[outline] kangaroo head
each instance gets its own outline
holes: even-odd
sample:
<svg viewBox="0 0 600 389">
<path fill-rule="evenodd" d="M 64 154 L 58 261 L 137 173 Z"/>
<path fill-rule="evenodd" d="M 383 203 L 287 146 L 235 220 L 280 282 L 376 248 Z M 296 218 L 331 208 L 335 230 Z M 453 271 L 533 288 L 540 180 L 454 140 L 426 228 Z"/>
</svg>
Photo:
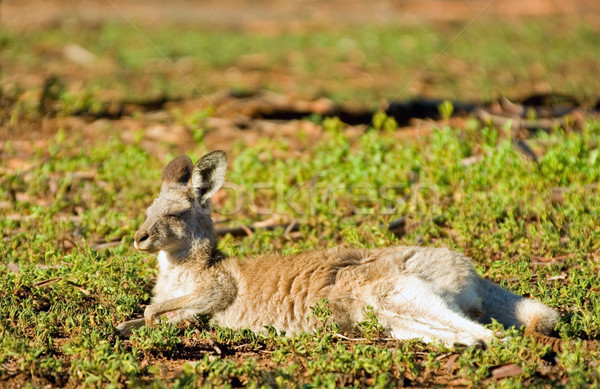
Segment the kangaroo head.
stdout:
<svg viewBox="0 0 600 389">
<path fill-rule="evenodd" d="M 165 168 L 162 174 L 162 184 L 160 193 L 146 212 L 146 219 L 135 235 L 135 248 L 143 252 L 154 253 L 163 250 L 172 258 L 187 258 L 198 255 L 210 257 L 216 246 L 216 238 L 212 221 L 210 217 L 210 198 L 221 186 L 224 180 L 227 163 L 226 154 L 222 151 L 213 151 L 199 159 L 194 166 L 188 155 L 180 155 L 170 162 Z"/>
</svg>

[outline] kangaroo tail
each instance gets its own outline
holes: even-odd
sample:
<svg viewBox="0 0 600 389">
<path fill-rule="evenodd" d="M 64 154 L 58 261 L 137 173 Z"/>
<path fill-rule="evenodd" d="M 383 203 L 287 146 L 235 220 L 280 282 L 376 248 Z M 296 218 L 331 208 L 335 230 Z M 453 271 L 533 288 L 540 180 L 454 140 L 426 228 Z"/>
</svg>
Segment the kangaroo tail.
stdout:
<svg viewBox="0 0 600 389">
<path fill-rule="evenodd" d="M 525 326 L 542 334 L 548 334 L 553 330 L 558 320 L 559 315 L 556 311 L 545 305 L 535 300 L 516 295 L 492 282 L 484 279 L 480 279 L 479 286 L 479 295 L 481 296 L 483 305 L 483 318 L 484 322 L 491 322 L 491 318 L 495 319 L 506 327 L 514 326 L 517 327 Z"/>
</svg>

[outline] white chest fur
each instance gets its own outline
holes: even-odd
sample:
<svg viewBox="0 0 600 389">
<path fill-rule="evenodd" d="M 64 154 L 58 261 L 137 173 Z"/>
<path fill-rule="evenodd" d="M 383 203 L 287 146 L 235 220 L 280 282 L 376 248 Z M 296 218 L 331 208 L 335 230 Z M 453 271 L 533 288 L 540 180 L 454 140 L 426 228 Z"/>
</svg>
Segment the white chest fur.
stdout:
<svg viewBox="0 0 600 389">
<path fill-rule="evenodd" d="M 158 255 L 158 260 L 159 274 L 155 291 L 155 301 L 162 301 L 187 295 L 193 293 L 195 284 L 193 271 L 192 273 L 184 266 L 178 265 L 169 258 L 169 254 L 164 251 L 160 251 Z"/>
</svg>

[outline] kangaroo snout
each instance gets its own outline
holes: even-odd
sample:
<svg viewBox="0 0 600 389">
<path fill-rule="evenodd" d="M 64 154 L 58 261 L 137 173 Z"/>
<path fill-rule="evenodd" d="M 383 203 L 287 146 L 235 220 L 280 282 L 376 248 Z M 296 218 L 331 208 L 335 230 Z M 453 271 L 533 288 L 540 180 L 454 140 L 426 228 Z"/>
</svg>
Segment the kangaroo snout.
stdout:
<svg viewBox="0 0 600 389">
<path fill-rule="evenodd" d="M 135 233 L 134 238 L 134 246 L 137 250 L 144 251 L 145 251 L 145 245 L 144 243 L 148 241 L 149 235 L 147 231 L 145 230 L 140 229 Z"/>
</svg>

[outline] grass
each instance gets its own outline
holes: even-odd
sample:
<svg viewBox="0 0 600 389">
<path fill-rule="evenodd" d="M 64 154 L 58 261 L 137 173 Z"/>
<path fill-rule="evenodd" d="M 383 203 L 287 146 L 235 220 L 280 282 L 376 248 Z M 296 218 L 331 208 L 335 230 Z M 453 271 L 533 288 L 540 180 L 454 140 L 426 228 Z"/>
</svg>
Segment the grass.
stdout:
<svg viewBox="0 0 600 389">
<path fill-rule="evenodd" d="M 197 90 L 210 94 L 225 88 L 243 90 L 266 89 L 308 97 L 327 96 L 338 102 L 357 102 L 371 107 L 382 101 L 416 95 L 463 100 L 488 100 L 502 95 L 519 96 L 552 90 L 584 98 L 592 98 L 600 86 L 595 76 L 600 70 L 597 59 L 600 55 L 597 43 L 598 26 L 581 22 L 574 26 L 570 19 L 531 19 L 528 23 L 504 20 L 477 21 L 461 34 L 462 24 L 449 24 L 364 27 L 332 30 L 283 31 L 273 34 L 248 31 L 212 30 L 180 25 L 147 26 L 140 22 L 138 26 L 152 46 L 129 25 L 114 22 L 92 27 L 75 24 L 18 34 L 5 31 L 0 35 L 4 74 L 13 75 L 8 83 L 16 94 L 32 88 L 42 89 L 44 77 L 55 76 L 61 81 L 64 95 L 61 100 L 66 109 L 75 109 L 82 100 L 111 101 L 117 99 L 146 99 L 165 95 L 171 98 L 198 96 Z M 68 59 L 63 50 L 68 42 L 77 44 L 96 55 L 98 60 L 90 65 L 81 66 Z M 423 70 L 421 76 L 413 83 L 413 78 Z M 430 67 L 423 68 L 435 58 Z"/>
<path fill-rule="evenodd" d="M 503 384 L 557 384 L 566 380 L 575 386 L 598 382 L 598 354 L 575 346 L 557 356 L 557 362 L 546 362 L 547 350 L 513 329 L 509 340 L 484 350 L 459 348 L 457 352 L 416 342 L 380 342 L 374 336 L 354 343 L 338 339 L 326 324 L 316 335 L 303 334 L 292 338 L 205 327 L 178 328 L 164 324 L 155 329 L 144 329 L 125 342 L 117 337 L 112 326 L 141 312 L 141 306 L 149 301 L 155 261 L 132 250 L 132 236 L 157 189 L 164 160 L 157 160 L 136 144 L 126 144 L 114 134 L 108 143 L 86 143 L 82 137 L 57 136 L 47 152 L 40 150 L 29 170 L 4 174 L 1 197 L 18 192 L 13 211 L 3 208 L 0 255 L 4 258 L 0 280 L 3 286 L 0 308 L 0 380 L 20 373 L 38 383 L 84 385 L 166 385 L 158 359 L 177 360 L 179 354 L 193 351 L 192 340 L 204 347 L 214 341 L 221 352 L 200 349 L 180 371 L 171 372 L 174 386 L 250 384 L 254 386 L 303 383 L 309 386 L 435 384 L 451 355 L 456 355 L 449 377 L 467 382 L 495 384 L 489 373 L 495 366 L 512 363 L 522 367 L 522 374 L 502 380 Z M 252 237 L 223 239 L 221 246 L 227 254 L 244 257 L 281 248 L 288 253 L 342 244 L 361 248 L 405 244 L 446 245 L 472 256 L 480 274 L 495 280 L 517 293 L 529 294 L 558 309 L 564 314 L 556 331 L 564 339 L 597 338 L 600 334 L 598 289 L 598 196 L 596 188 L 600 167 L 597 151 L 600 123 L 590 119 L 580 133 L 539 133 L 531 142 L 545 154 L 537 164 L 523 158 L 502 135 L 502 130 L 481 126 L 468 131 L 445 126 L 419 141 L 399 142 L 392 132 L 370 130 L 348 149 L 348 138 L 338 125 L 326 125 L 332 140 L 316 145 L 312 153 L 284 159 L 272 155 L 284 144 L 264 143 L 232 152 L 228 180 L 236 184 L 240 194 L 247 194 L 259 185 L 263 189 L 250 198 L 302 223 L 301 239 L 291 240 L 280 230 L 259 230 Z M 415 223 L 401 240 L 382 227 L 400 215 Z M 293 204 L 278 202 L 282 195 L 313 177 L 319 177 L 309 191 L 304 185 L 293 195 Z M 94 250 L 92 242 L 100 238 L 119 241 L 114 248 Z M 244 222 L 269 216 L 252 214 L 247 209 L 234 219 Z M 81 170 L 97 172 L 91 181 L 75 180 Z M 545 266 L 535 264 L 534 257 L 559 258 Z M 233 207 L 234 196 L 227 194 L 219 206 Z M 462 160 L 475 154 L 480 161 L 464 167 Z M 189 151 L 196 157 L 206 151 L 201 143 Z M 552 198 L 553 188 L 562 188 L 562 199 Z M 78 242 L 76 247 L 64 248 L 65 239 Z M 235 350 L 239 347 L 249 350 L 241 355 Z M 375 326 L 364 324 L 366 334 Z"/>
<path fill-rule="evenodd" d="M 227 184 L 214 205 L 216 219 L 234 226 L 275 217 L 298 222 L 298 233 L 286 234 L 284 228 L 256 230 L 251 237 L 224 236 L 219 247 L 230 256 L 243 257 L 279 251 L 287 254 L 332 246 L 379 247 L 400 244 L 450 247 L 472 257 L 478 273 L 517 293 L 532 296 L 562 312 L 556 335 L 575 342 L 557 356 L 516 329 L 508 329 L 506 340 L 483 349 L 380 340 L 381 328 L 368 310 L 361 325 L 363 339 L 349 340 L 338 337 L 324 304 L 313 310 L 322 323 L 315 333 L 286 337 L 271 330 L 265 335 L 208 326 L 204 317 L 200 324 L 176 327 L 165 323 L 122 340 L 113 329 L 118 322 L 142 315 L 156 277 L 156 260 L 133 250 L 133 236 L 158 189 L 162 169 L 178 150 L 165 144 L 159 153 L 144 139 L 144 114 L 137 112 L 120 121 L 98 120 L 80 131 L 68 121 L 80 110 L 101 110 L 104 102 L 157 97 L 190 98 L 197 94 L 142 38 L 120 23 L 87 28 L 71 24 L 18 35 L 4 30 L 0 35 L 2 71 L 0 124 L 7 137 L 0 146 L 0 386 L 171 387 L 264 387 L 523 386 L 598 387 L 600 355 L 584 342 L 600 338 L 599 234 L 600 120 L 591 118 L 577 131 L 559 129 L 534 134 L 526 141 L 541 157 L 534 163 L 515 149 L 506 130 L 470 119 L 454 128 L 443 119 L 435 131 L 415 137 L 403 136 L 393 121 L 379 115 L 359 138 L 336 118 L 311 118 L 325 136 L 314 145 L 302 130 L 294 134 L 295 150 L 286 142 L 269 137 L 231 147 Z M 461 30 L 461 24 L 361 27 L 353 30 L 285 32 L 278 36 L 250 32 L 191 29 L 187 25 L 152 28 L 139 24 L 152 42 L 204 93 L 258 88 L 370 105 L 392 98 Z M 529 22 L 475 23 L 431 65 L 403 96 L 422 95 L 443 98 L 486 100 L 501 94 L 521 95 L 549 88 L 584 98 L 599 90 L 597 26 L 538 18 Z M 208 151 L 202 123 L 211 112 L 182 113 L 172 109 L 168 119 L 191 130 L 194 141 L 184 147 L 194 160 Z M 77 43 L 100 58 L 89 68 L 72 63 L 61 53 L 66 42 Z M 387 230 L 388 223 L 400 217 L 406 218 L 406 233 L 398 237 Z M 60 128 L 46 141 L 36 142 L 48 132 L 33 132 L 46 125 Z M 507 365 L 514 370 L 504 378 L 498 376 L 498 368 Z M 451 105 L 441 109 L 450 116 Z"/>
</svg>

